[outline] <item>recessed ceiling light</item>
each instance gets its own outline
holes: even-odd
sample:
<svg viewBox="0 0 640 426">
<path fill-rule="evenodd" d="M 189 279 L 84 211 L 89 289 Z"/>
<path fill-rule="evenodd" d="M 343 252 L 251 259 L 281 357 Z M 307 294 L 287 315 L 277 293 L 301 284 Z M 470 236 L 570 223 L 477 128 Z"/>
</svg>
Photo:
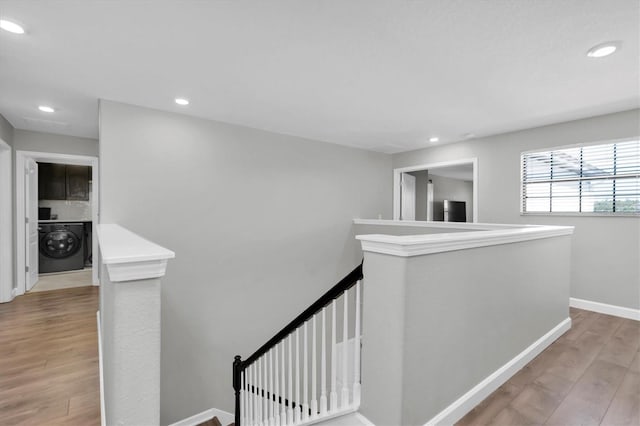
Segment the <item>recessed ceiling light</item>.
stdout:
<svg viewBox="0 0 640 426">
<path fill-rule="evenodd" d="M 16 34 L 24 34 L 24 28 L 18 24 L 14 22 L 8 20 L 0 19 L 0 28 L 6 31 Z"/>
<path fill-rule="evenodd" d="M 614 53 L 620 46 L 621 42 L 607 42 L 595 46 L 588 50 L 587 56 L 593 58 L 600 58 L 608 56 Z"/>
<path fill-rule="evenodd" d="M 188 100 L 184 98 L 176 98 L 175 101 L 175 103 L 181 106 L 185 106 L 189 105 L 189 100 Z"/>
<path fill-rule="evenodd" d="M 439 138 L 437 137 L 431 137 L 429 140 L 429 142 L 434 143 L 439 141 Z"/>
<path fill-rule="evenodd" d="M 37 108 L 42 112 L 51 113 L 55 112 L 55 109 L 49 106 L 42 105 Z"/>
</svg>

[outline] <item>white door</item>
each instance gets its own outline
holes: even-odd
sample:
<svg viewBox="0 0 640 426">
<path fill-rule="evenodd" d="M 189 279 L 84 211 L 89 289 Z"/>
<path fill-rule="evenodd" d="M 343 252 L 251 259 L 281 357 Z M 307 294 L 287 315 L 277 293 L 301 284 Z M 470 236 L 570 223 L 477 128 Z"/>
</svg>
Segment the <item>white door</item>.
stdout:
<svg viewBox="0 0 640 426">
<path fill-rule="evenodd" d="M 25 177 L 25 200 L 26 204 L 25 208 L 26 216 L 26 241 L 28 242 L 26 246 L 26 291 L 31 290 L 38 280 L 39 266 L 39 256 L 38 247 L 39 243 L 38 222 L 38 167 L 36 161 L 29 158 L 26 162 Z"/>
<path fill-rule="evenodd" d="M 401 211 L 400 220 L 408 220 L 415 221 L 416 203 L 416 178 L 410 174 L 402 173 L 401 176 Z"/>
</svg>

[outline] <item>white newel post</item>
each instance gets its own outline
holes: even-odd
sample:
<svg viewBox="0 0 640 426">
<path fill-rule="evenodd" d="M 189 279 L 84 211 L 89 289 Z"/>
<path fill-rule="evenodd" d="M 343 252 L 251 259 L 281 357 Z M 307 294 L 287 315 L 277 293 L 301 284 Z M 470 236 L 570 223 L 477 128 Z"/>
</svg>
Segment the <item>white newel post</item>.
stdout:
<svg viewBox="0 0 640 426">
<path fill-rule="evenodd" d="M 155 244 L 116 224 L 99 224 L 98 231 L 101 261 L 100 316 L 102 360 L 101 386 L 103 391 L 103 423 L 120 426 L 133 425 L 160 425 L 160 365 L 161 279 L 165 273 L 168 260 L 175 256 L 173 252 Z"/>
</svg>

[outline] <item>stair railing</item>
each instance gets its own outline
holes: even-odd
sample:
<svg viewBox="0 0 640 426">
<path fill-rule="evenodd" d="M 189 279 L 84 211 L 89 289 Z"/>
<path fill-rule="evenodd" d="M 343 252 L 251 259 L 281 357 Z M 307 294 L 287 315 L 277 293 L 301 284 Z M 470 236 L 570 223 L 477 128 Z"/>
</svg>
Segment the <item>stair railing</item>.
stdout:
<svg viewBox="0 0 640 426">
<path fill-rule="evenodd" d="M 235 393 L 235 426 L 279 426 L 302 425 L 358 410 L 360 403 L 361 318 L 361 297 L 362 263 L 244 361 L 238 354 L 233 361 L 233 385 Z"/>
</svg>

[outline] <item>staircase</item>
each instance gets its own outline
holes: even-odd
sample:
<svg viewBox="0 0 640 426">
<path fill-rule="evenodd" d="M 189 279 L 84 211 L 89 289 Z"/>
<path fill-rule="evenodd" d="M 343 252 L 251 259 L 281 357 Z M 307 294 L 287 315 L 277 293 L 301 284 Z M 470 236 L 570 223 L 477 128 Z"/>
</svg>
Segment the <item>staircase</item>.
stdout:
<svg viewBox="0 0 640 426">
<path fill-rule="evenodd" d="M 233 386 L 235 393 L 235 426 L 299 426 L 323 422 L 357 411 L 360 404 L 361 298 L 362 263 L 244 361 L 238 354 L 233 361 Z M 204 425 L 217 425 L 221 423 L 214 418 Z"/>
<path fill-rule="evenodd" d="M 222 425 L 218 418 L 214 416 L 214 417 L 208 420 L 197 425 L 198 426 L 222 426 Z M 234 423 L 232 423 L 227 426 L 234 426 Z"/>
</svg>

